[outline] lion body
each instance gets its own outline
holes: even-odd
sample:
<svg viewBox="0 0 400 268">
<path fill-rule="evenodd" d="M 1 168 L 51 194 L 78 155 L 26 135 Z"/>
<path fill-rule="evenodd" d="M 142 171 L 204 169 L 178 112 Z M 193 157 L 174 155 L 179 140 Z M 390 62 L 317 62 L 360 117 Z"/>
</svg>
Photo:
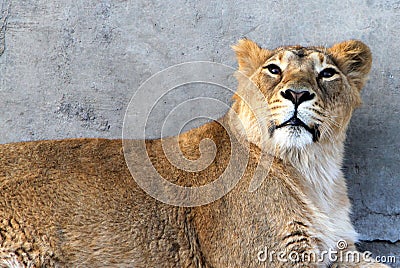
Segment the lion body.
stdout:
<svg viewBox="0 0 400 268">
<path fill-rule="evenodd" d="M 132 178 L 125 164 L 121 140 L 89 139 L 17 143 L 0 146 L 1 163 L 0 170 L 11 172 L 2 175 L 1 194 L 0 200 L 2 225 L 0 229 L 2 236 L 0 258 L 15 254 L 26 266 L 29 262 L 65 266 L 76 264 L 93 267 L 121 266 L 132 267 L 167 267 L 204 266 L 208 263 L 213 267 L 238 267 L 244 265 L 255 268 L 259 265 L 257 253 L 266 247 L 275 252 L 285 251 L 283 238 L 289 234 L 299 232 L 310 232 L 310 237 L 304 244 L 304 248 L 324 249 L 329 241 L 342 239 L 342 233 L 328 234 L 322 220 L 318 221 L 318 204 L 309 204 L 300 185 L 299 174 L 295 169 L 289 169 L 279 162 L 274 163 L 267 182 L 254 193 L 250 193 L 247 189 L 257 163 L 258 151 L 256 147 L 251 148 L 251 157 L 245 174 L 236 187 L 224 197 L 211 204 L 195 208 L 179 208 L 158 202 L 140 189 Z M 337 187 L 335 195 L 340 197 L 328 213 L 337 225 L 341 220 L 349 232 L 353 230 L 349 221 L 340 214 L 348 209 L 349 204 L 345 196 L 345 188 Z M 217 155 L 216 164 L 209 167 L 209 172 L 220 174 L 230 159 Z M 213 126 L 215 133 L 206 133 L 221 145 L 229 141 L 220 135 L 221 129 Z M 166 174 L 175 170 L 167 162 L 158 162 Z M 160 144 L 152 143 L 154 150 L 148 152 L 154 156 L 160 153 Z M 203 127 L 198 131 L 194 130 L 189 133 L 201 138 Z M 195 152 L 199 145 L 191 142 L 192 148 L 186 147 L 188 151 Z M 306 226 L 313 226 L 311 233 Z M 335 237 L 323 239 L 330 235 Z"/>
<path fill-rule="evenodd" d="M 337 241 L 346 241 L 348 251 L 355 250 L 356 233 L 353 228 L 349 216 L 350 206 L 344 177 L 340 169 L 342 159 L 345 127 L 341 127 L 336 141 L 325 137 L 322 132 L 320 142 L 313 143 L 308 150 L 282 150 L 274 156 L 267 177 L 255 191 L 249 191 L 249 186 L 262 156 L 262 151 L 267 149 L 256 134 L 248 131 L 243 139 L 248 145 L 248 160 L 244 174 L 235 174 L 241 178 L 233 190 L 221 198 L 209 204 L 196 207 L 177 207 L 159 202 L 141 189 L 131 175 L 126 164 L 121 140 L 91 139 L 78 139 L 54 141 L 43 141 L 0 145 L 0 267 L 33 267 L 40 266 L 71 267 L 227 267 L 326 267 L 331 261 L 326 258 L 319 262 L 311 262 L 301 258 L 295 261 L 281 262 L 277 254 L 293 252 L 318 256 L 327 249 L 337 249 Z M 156 170 L 171 182 L 184 186 L 199 186 L 211 182 L 223 173 L 230 160 L 232 143 L 227 130 L 218 122 L 212 122 L 178 136 L 180 148 L 188 159 L 198 159 L 200 143 L 203 139 L 211 139 L 216 146 L 216 154 L 212 163 L 204 170 L 197 172 L 183 171 L 171 164 L 165 154 L 160 140 L 146 140 L 147 152 Z M 233 107 L 243 122 L 251 124 L 251 115 L 238 100 Z M 335 264 L 342 267 L 380 267 L 380 264 L 362 263 Z M 240 69 L 244 69 L 244 56 L 240 54 L 247 44 L 236 47 Z M 230 122 L 224 125 L 236 129 L 235 120 L 229 112 L 220 122 Z M 260 52 L 257 56 L 248 47 L 250 57 L 259 57 L 262 63 L 271 56 Z M 341 123 L 345 126 L 351 115 L 349 110 Z M 236 130 L 237 135 L 244 136 Z M 135 158 L 134 153 L 128 156 Z"/>
</svg>

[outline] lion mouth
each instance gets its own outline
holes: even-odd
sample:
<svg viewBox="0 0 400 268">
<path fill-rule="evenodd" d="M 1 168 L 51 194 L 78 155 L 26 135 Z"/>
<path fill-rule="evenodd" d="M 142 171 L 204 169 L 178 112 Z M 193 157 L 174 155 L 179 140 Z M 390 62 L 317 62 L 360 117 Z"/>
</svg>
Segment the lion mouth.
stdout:
<svg viewBox="0 0 400 268">
<path fill-rule="evenodd" d="M 275 129 L 277 129 L 282 128 L 287 126 L 296 128 L 301 127 L 308 131 L 312 136 L 313 137 L 313 141 L 316 142 L 319 140 L 320 136 L 320 132 L 318 129 L 318 125 L 316 124 L 312 127 L 311 127 L 306 124 L 296 116 L 294 114 L 294 116 L 290 118 L 290 119 L 275 127 Z"/>
<path fill-rule="evenodd" d="M 297 117 L 295 116 L 293 116 L 293 117 L 279 125 L 275 128 L 279 128 L 287 126 L 301 126 L 307 129 L 308 127 L 304 122 Z"/>
</svg>

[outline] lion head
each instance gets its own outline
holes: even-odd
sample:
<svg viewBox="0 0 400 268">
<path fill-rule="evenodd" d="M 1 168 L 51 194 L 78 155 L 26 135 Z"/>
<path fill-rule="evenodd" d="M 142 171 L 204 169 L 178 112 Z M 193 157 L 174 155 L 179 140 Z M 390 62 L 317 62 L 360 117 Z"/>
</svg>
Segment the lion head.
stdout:
<svg viewBox="0 0 400 268">
<path fill-rule="evenodd" d="M 337 44 L 329 48 L 293 46 L 282 47 L 272 50 L 263 49 L 255 43 L 247 39 L 242 39 L 233 48 L 237 55 L 239 71 L 242 75 L 237 76 L 239 81 L 239 89 L 234 97 L 236 101 L 233 107 L 238 114 L 246 131 L 246 135 L 251 142 L 258 144 L 262 138 L 268 143 L 283 149 L 298 148 L 302 149 L 312 144 L 330 142 L 337 140 L 343 141 L 346 129 L 353 111 L 361 102 L 360 93 L 370 69 L 372 60 L 371 53 L 368 47 L 360 41 L 351 40 Z M 248 85 L 245 80 L 250 80 L 260 93 L 258 97 L 252 97 Z M 253 100 L 246 103 L 240 95 L 247 95 Z M 264 124 L 267 130 L 265 134 L 259 127 Z M 262 115 L 257 117 L 257 113 Z"/>
</svg>

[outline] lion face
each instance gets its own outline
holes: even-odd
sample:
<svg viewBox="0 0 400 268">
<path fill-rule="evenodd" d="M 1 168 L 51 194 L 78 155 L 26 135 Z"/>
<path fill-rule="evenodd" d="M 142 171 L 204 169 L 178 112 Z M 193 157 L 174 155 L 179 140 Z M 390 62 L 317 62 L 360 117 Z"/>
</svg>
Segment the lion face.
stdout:
<svg viewBox="0 0 400 268">
<path fill-rule="evenodd" d="M 319 142 L 328 142 L 340 137 L 344 140 L 344 134 L 351 116 L 353 109 L 361 103 L 360 92 L 371 66 L 371 54 L 367 46 L 359 41 L 349 41 L 338 44 L 331 48 L 294 46 L 290 47 L 283 47 L 273 50 L 262 49 L 251 40 L 242 40 L 234 48 L 237 54 L 239 65 L 239 71 L 243 72 L 255 85 L 262 94 L 263 98 L 258 100 L 257 109 L 264 109 L 264 115 L 257 117 L 252 106 L 242 105 L 238 112 L 246 115 L 241 121 L 247 121 L 244 125 L 251 125 L 246 129 L 250 132 L 257 128 L 258 134 L 250 133 L 250 136 L 264 135 L 266 139 L 281 148 L 303 148 L 308 145 Z M 257 126 L 261 123 L 267 125 L 268 133 L 261 133 Z M 246 83 L 241 83 L 240 78 L 238 94 L 247 90 Z M 240 98 L 236 96 L 235 99 L 240 103 Z"/>
</svg>

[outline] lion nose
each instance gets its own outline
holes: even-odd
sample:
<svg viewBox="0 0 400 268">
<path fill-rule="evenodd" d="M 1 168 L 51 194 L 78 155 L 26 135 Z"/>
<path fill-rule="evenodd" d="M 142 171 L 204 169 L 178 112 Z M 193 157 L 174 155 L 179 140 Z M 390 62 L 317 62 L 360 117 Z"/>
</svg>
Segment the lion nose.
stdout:
<svg viewBox="0 0 400 268">
<path fill-rule="evenodd" d="M 300 105 L 303 102 L 311 100 L 314 98 L 315 94 L 312 94 L 308 91 L 295 91 L 291 89 L 287 89 L 286 91 L 281 91 L 281 95 L 286 99 L 290 100 L 296 107 Z"/>
</svg>

